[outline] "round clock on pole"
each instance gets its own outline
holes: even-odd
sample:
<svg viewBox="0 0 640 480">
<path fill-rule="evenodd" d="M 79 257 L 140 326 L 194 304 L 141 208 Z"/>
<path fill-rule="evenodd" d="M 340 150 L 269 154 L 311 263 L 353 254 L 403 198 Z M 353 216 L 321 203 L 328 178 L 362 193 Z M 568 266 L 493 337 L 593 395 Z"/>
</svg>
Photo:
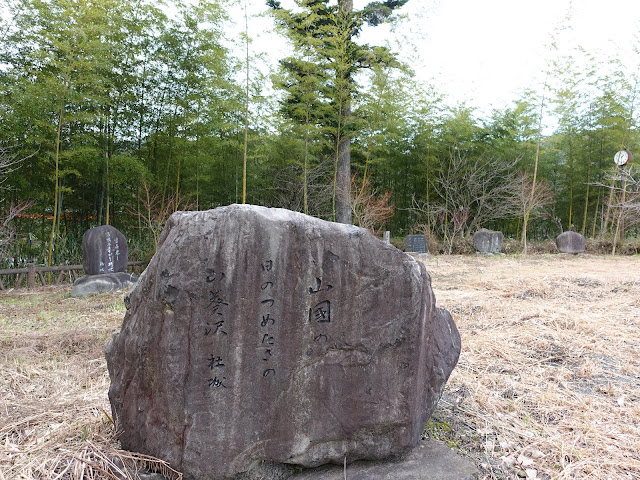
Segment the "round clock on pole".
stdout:
<svg viewBox="0 0 640 480">
<path fill-rule="evenodd" d="M 630 162 L 632 157 L 632 155 L 630 151 L 626 150 L 619 150 L 614 156 L 614 163 L 619 166 L 623 166 Z"/>
</svg>

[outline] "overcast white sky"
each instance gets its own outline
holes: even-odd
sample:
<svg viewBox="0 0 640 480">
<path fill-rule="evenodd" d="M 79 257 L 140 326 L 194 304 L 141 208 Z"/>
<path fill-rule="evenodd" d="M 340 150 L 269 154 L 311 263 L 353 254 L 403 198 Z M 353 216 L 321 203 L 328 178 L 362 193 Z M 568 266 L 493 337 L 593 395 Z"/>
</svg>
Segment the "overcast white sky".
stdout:
<svg viewBox="0 0 640 480">
<path fill-rule="evenodd" d="M 568 52 L 579 46 L 603 59 L 618 57 L 634 59 L 626 62 L 628 68 L 637 68 L 639 54 L 632 55 L 635 37 L 640 34 L 640 0 L 410 0 L 399 12 L 408 16 L 393 30 L 386 26 L 372 28 L 364 32 L 361 40 L 374 44 L 390 43 L 391 47 L 402 55 L 413 59 L 412 64 L 420 78 L 435 85 L 438 91 L 447 95 L 449 104 L 464 102 L 487 113 L 492 108 L 503 108 L 518 98 L 521 91 L 527 88 L 539 88 L 544 78 L 543 71 L 550 56 L 549 47 L 555 31 L 559 50 Z M 268 52 L 276 56 L 282 53 L 282 43 L 269 37 L 270 19 L 252 19 L 250 29 L 255 40 L 252 48 Z M 263 10 L 264 0 L 248 0 L 252 10 Z M 366 4 L 367 0 L 354 0 L 354 6 L 357 10 Z M 282 0 L 284 6 L 289 5 L 290 0 Z M 244 21 L 233 14 L 237 22 Z"/>
</svg>

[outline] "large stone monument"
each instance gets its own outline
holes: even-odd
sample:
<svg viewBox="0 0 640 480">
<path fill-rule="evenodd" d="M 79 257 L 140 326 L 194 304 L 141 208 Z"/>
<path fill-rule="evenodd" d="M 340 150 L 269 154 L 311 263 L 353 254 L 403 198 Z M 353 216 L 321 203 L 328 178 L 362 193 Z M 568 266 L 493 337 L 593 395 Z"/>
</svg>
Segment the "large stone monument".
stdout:
<svg viewBox="0 0 640 480">
<path fill-rule="evenodd" d="M 113 226 L 105 225 L 88 229 L 83 236 L 83 266 L 86 275 L 77 279 L 72 288 L 71 297 L 82 297 L 94 293 L 103 293 L 123 289 L 135 283 L 137 276 L 125 272 L 128 264 L 128 249 L 126 240 L 123 234 Z"/>
<path fill-rule="evenodd" d="M 584 236 L 579 233 L 572 231 L 566 231 L 557 236 L 556 241 L 556 245 L 558 249 L 561 253 L 577 254 L 585 252 L 585 240 Z"/>
<path fill-rule="evenodd" d="M 460 352 L 460 337 L 448 311 L 437 308 L 425 265 L 356 227 L 327 222 L 287 210 L 234 204 L 205 212 L 177 212 L 169 219 L 153 259 L 125 300 L 127 310 L 121 330 L 105 347 L 111 383 L 109 396 L 122 447 L 167 460 L 189 479 L 284 479 L 290 465 L 307 467 L 365 459 L 382 459 L 408 451 L 417 444 L 424 426 L 439 399 Z"/>
<path fill-rule="evenodd" d="M 501 252 L 504 238 L 503 233 L 499 231 L 494 231 L 482 228 L 475 233 L 473 237 L 473 245 L 475 250 L 480 253 L 497 254 Z"/>
</svg>

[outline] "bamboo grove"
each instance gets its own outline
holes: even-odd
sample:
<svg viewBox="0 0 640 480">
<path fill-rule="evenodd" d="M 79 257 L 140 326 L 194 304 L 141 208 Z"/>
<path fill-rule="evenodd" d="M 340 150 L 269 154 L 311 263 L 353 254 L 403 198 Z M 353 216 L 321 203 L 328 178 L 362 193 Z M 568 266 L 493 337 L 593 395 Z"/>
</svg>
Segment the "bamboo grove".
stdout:
<svg viewBox="0 0 640 480">
<path fill-rule="evenodd" d="M 0 31 L 0 238 L 3 267 L 29 261 L 52 264 L 79 261 L 82 232 L 94 225 L 111 224 L 125 232 L 135 256 L 152 253 L 164 221 L 176 209 L 207 209 L 240 202 L 293 209 L 329 220 L 349 221 L 375 231 L 391 230 L 395 237 L 421 231 L 447 243 L 483 227 L 501 229 L 508 237 L 521 238 L 525 219 L 531 238 L 553 238 L 560 230 L 574 229 L 589 237 L 636 235 L 638 183 L 633 164 L 617 170 L 611 159 L 618 150 L 638 151 L 637 78 L 576 50 L 575 55 L 550 60 L 545 85 L 533 85 L 507 108 L 484 115 L 463 104 L 454 104 L 417 78 L 389 47 L 359 43 L 360 30 L 391 21 L 407 0 L 385 0 L 355 11 L 350 0 L 298 0 L 291 11 L 272 0 L 265 7 L 278 31 L 294 46 L 292 55 L 280 59 L 277 71 L 259 72 L 248 50 L 252 33 L 247 25 L 239 38 L 232 38 L 227 6 L 222 0 L 175 1 L 169 10 L 143 0 L 3 0 L 4 19 Z"/>
</svg>

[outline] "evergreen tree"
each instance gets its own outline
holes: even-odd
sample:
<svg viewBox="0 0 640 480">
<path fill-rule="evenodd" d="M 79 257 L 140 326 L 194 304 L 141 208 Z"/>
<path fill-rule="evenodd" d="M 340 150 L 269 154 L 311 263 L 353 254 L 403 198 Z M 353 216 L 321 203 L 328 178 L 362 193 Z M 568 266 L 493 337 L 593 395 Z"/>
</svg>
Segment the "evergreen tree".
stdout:
<svg viewBox="0 0 640 480">
<path fill-rule="evenodd" d="M 353 78 L 358 69 L 389 61 L 393 57 L 386 48 L 359 45 L 354 40 L 361 30 L 365 22 L 375 26 L 390 19 L 393 10 L 405 4 L 407 0 L 390 0 L 370 3 L 362 10 L 354 12 L 352 0 L 339 0 L 338 5 L 331 5 L 329 0 L 295 0 L 301 11 L 284 10 L 277 0 L 270 0 L 266 3 L 273 11 L 280 26 L 284 28 L 287 35 L 300 55 L 293 61 L 283 62 L 283 68 L 288 69 L 288 75 L 300 75 L 299 60 L 316 64 L 319 72 L 317 78 L 321 83 L 316 91 L 320 93 L 324 107 L 315 120 L 332 139 L 332 155 L 334 159 L 333 214 L 336 221 L 343 223 L 351 223 L 350 193 L 351 183 L 351 140 L 359 128 L 351 112 L 353 98 L 358 90 Z"/>
</svg>

